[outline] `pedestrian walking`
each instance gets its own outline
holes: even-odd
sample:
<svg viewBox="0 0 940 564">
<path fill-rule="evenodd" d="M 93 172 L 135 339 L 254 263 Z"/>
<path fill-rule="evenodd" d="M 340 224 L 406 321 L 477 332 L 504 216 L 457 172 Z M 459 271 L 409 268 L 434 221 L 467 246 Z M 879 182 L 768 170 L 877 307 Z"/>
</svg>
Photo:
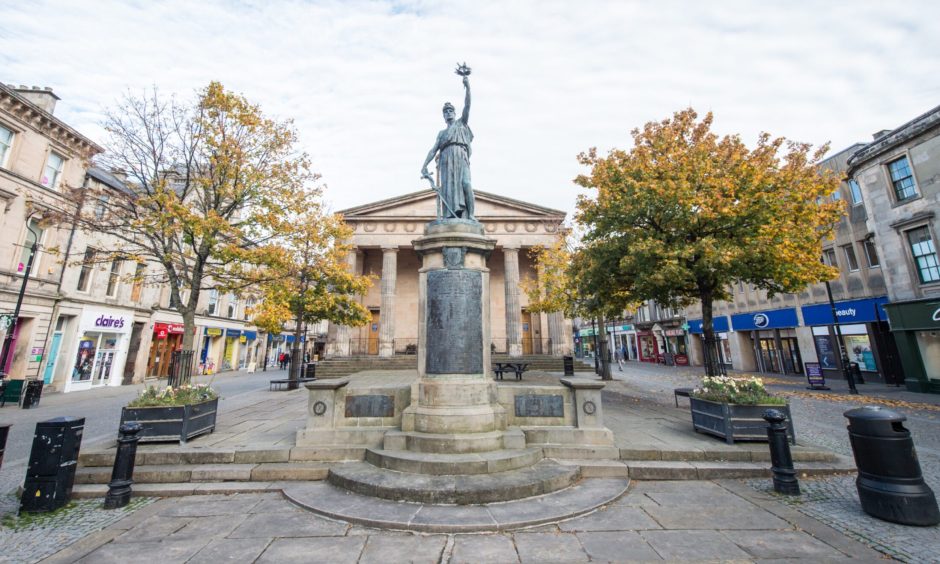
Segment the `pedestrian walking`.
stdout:
<svg viewBox="0 0 940 564">
<path fill-rule="evenodd" d="M 291 359 L 291 355 L 288 353 L 284 353 L 284 367 L 282 367 L 286 369 L 290 366 Z"/>
<path fill-rule="evenodd" d="M 617 362 L 619 367 L 619 371 L 623 371 L 624 356 L 624 352 L 625 352 L 623 348 L 619 349 L 618 349 L 616 354 Z"/>
</svg>

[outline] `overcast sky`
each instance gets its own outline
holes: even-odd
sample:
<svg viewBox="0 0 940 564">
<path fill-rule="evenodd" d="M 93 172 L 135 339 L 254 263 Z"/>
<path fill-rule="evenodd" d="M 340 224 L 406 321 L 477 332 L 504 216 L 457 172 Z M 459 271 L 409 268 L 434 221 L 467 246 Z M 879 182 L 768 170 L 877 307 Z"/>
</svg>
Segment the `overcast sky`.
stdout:
<svg viewBox="0 0 940 564">
<path fill-rule="evenodd" d="M 328 186 L 327 196 L 336 210 L 425 188 L 419 178 L 420 165 L 443 123 L 440 109 L 445 100 L 462 107 L 463 89 L 453 70 L 459 60 L 472 67 L 473 187 L 570 212 L 578 190 L 571 181 L 580 171 L 575 155 L 589 148 L 630 148 L 629 130 L 688 106 L 715 113 L 719 133 L 739 132 L 750 145 L 761 130 L 814 144 L 830 142 L 834 151 L 901 124 L 940 104 L 940 2 L 661 1 L 617 2 L 523 0 L 483 1 L 296 2 L 148 1 L 139 2 L 0 0 L 0 82 L 52 87 L 61 98 L 55 115 L 95 140 L 102 141 L 101 113 L 124 93 L 156 85 L 164 92 L 188 96 L 214 79 L 243 94 L 276 117 L 295 119 L 303 144 Z"/>
</svg>

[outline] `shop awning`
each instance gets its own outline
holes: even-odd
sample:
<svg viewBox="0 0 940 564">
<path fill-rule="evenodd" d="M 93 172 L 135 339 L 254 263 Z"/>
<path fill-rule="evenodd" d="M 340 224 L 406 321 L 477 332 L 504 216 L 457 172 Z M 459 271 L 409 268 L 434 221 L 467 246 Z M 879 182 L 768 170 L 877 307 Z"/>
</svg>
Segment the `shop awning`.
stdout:
<svg viewBox="0 0 940 564">
<path fill-rule="evenodd" d="M 713 318 L 713 328 L 716 333 L 729 332 L 729 321 L 727 316 L 718 316 Z M 689 332 L 693 334 L 702 334 L 703 332 L 702 325 L 704 320 L 700 319 L 690 320 L 687 322 L 689 326 Z"/>
<path fill-rule="evenodd" d="M 840 324 L 877 322 L 888 320 L 883 307 L 888 301 L 887 296 L 882 297 L 835 302 L 836 314 Z M 827 325 L 833 324 L 832 307 L 827 303 L 801 307 L 804 326 Z"/>
</svg>

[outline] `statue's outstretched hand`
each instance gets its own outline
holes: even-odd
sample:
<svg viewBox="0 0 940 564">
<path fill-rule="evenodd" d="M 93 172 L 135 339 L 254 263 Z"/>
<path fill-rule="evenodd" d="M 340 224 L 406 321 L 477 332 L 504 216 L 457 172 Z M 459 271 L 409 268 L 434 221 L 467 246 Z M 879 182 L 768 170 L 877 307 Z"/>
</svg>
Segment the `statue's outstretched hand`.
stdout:
<svg viewBox="0 0 940 564">
<path fill-rule="evenodd" d="M 462 82 L 465 87 L 469 87 L 469 80 L 468 76 L 464 76 L 462 80 Z"/>
</svg>

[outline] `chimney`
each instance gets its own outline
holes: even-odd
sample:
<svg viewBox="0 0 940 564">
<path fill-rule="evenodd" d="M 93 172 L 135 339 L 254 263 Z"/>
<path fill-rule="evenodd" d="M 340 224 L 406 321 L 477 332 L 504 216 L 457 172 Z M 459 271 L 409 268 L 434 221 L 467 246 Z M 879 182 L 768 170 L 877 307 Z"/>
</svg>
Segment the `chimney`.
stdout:
<svg viewBox="0 0 940 564">
<path fill-rule="evenodd" d="M 887 130 L 881 130 L 877 132 L 872 135 L 874 141 L 875 140 L 876 141 L 882 138 L 892 131 L 890 130 L 885 129 Z"/>
<path fill-rule="evenodd" d="M 53 93 L 52 88 L 35 86 L 30 87 L 23 85 L 13 88 L 21 96 L 50 114 L 54 113 L 56 103 L 60 98 Z"/>
</svg>

